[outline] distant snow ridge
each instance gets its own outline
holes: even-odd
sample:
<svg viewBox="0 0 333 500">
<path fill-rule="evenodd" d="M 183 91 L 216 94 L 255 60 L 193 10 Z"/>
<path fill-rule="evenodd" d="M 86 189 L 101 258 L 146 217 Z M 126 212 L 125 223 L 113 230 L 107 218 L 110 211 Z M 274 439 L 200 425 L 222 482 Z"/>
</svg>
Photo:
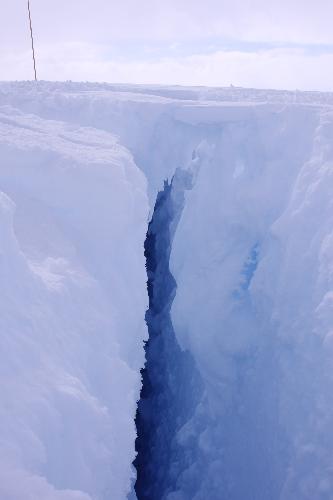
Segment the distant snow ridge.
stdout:
<svg viewBox="0 0 333 500">
<path fill-rule="evenodd" d="M 134 497 L 135 419 L 146 336 L 145 314 L 150 336 L 138 418 L 137 494 L 139 500 L 333 500 L 333 94 L 229 89 L 199 89 L 46 83 L 0 84 L 0 256 L 1 324 L 0 498 L 11 500 L 123 500 Z M 146 287 L 144 244 L 147 258 L 149 302 Z"/>
</svg>

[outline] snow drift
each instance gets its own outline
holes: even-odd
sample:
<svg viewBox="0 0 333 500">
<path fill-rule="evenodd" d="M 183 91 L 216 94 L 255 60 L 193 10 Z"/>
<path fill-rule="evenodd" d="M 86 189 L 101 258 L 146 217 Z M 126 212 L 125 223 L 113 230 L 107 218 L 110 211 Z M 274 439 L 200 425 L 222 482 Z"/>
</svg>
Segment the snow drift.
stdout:
<svg viewBox="0 0 333 500">
<path fill-rule="evenodd" d="M 81 84 L 20 83 L 0 85 L 0 173 L 1 295 L 2 403 L 0 417 L 0 498 L 121 500 L 133 494 L 136 402 L 140 393 L 140 370 L 144 365 L 145 315 L 148 307 L 144 247 L 150 212 L 156 245 L 147 267 L 151 282 L 148 324 L 150 334 L 161 336 L 147 354 L 151 394 L 142 407 L 153 424 L 152 434 L 142 433 L 137 462 L 149 469 L 147 489 L 141 483 L 139 497 L 174 500 L 268 500 L 331 500 L 333 493 L 333 433 L 332 368 L 333 296 L 333 94 L 220 89 L 189 89 Z M 162 207 L 155 202 L 167 179 L 169 193 Z M 144 447 L 143 438 L 154 444 L 153 453 Z M 162 287 L 173 284 L 169 293 Z M 151 307 L 160 308 L 154 316 Z"/>
</svg>

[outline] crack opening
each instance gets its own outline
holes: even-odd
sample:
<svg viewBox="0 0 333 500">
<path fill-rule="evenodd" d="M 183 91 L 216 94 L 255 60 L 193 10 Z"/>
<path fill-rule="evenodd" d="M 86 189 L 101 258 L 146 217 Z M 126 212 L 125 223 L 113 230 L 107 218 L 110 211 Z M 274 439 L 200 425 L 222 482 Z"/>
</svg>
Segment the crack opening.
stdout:
<svg viewBox="0 0 333 500">
<path fill-rule="evenodd" d="M 168 493 L 176 491 L 182 472 L 191 460 L 191 453 L 182 447 L 178 438 L 179 433 L 193 413 L 201 395 L 200 377 L 190 354 L 180 348 L 172 324 L 170 311 L 176 292 L 176 282 L 169 269 L 169 262 L 173 236 L 184 205 L 184 190 L 189 181 L 185 170 L 180 177 L 177 171 L 171 182 L 165 181 L 163 190 L 158 193 L 153 215 L 148 227 L 145 248 L 149 305 L 146 315 L 149 337 L 145 346 L 146 363 L 142 371 L 142 388 L 136 416 L 137 435 L 136 448 L 137 456 L 134 463 L 137 473 L 135 489 L 138 500 L 160 500 L 167 497 Z M 182 182 L 173 182 L 181 177 Z"/>
</svg>

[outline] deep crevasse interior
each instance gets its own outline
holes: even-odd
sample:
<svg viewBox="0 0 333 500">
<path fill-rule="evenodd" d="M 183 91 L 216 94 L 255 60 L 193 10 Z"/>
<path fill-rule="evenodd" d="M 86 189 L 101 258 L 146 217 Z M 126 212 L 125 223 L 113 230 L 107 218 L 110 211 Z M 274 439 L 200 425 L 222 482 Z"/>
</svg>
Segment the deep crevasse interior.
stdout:
<svg viewBox="0 0 333 500">
<path fill-rule="evenodd" d="M 171 205 L 184 207 L 170 221 L 171 240 L 169 269 L 178 288 L 169 314 L 170 301 L 166 300 L 166 330 L 172 325 L 180 358 L 184 357 L 177 344 L 192 358 L 191 368 L 201 376 L 182 421 L 175 423 L 177 404 L 171 410 L 170 449 L 152 463 L 154 478 L 165 471 L 163 493 L 169 500 L 202 499 L 331 499 L 333 490 L 332 465 L 332 256 L 333 252 L 332 163 L 333 126 L 330 94 L 292 93 L 239 90 L 155 88 L 42 83 L 36 86 L 21 83 L 0 85 L 1 213 L 1 291 L 2 384 L 0 497 L 16 500 L 28 490 L 34 499 L 124 499 L 132 492 L 135 475 L 131 464 L 135 456 L 135 411 L 140 392 L 140 370 L 144 363 L 143 340 L 147 339 L 144 317 L 148 306 L 143 250 L 148 221 L 165 178 L 180 184 Z M 167 387 L 181 400 L 193 379 L 186 371 Z M 162 421 L 158 412 L 154 425 Z"/>
<path fill-rule="evenodd" d="M 137 471 L 137 478 L 135 489 L 138 499 L 167 498 L 168 494 L 177 490 L 178 478 L 181 472 L 187 469 L 192 463 L 192 451 L 178 442 L 179 432 L 192 416 L 202 397 L 202 381 L 189 352 L 181 350 L 173 329 L 170 312 L 176 292 L 176 283 L 169 269 L 170 254 L 174 233 L 183 208 L 184 190 L 191 186 L 191 173 L 178 169 L 170 183 L 166 181 L 163 189 L 158 194 L 152 218 L 149 224 L 145 246 L 145 251 L 148 280 L 149 308 L 146 315 L 149 337 L 145 347 L 146 355 L 146 363 L 143 373 L 143 384 L 136 418 L 137 434 L 136 446 L 137 456 L 134 463 Z M 187 496 L 192 496 L 196 484 L 192 483 L 186 490 Z"/>
</svg>

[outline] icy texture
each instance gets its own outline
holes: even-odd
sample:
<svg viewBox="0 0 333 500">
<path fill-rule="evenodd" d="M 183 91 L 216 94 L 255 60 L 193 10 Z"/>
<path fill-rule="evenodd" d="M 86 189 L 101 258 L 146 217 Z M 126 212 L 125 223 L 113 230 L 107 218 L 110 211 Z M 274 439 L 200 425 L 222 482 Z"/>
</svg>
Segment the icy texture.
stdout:
<svg viewBox="0 0 333 500">
<path fill-rule="evenodd" d="M 30 498 L 125 500 L 132 474 L 135 402 L 139 394 L 139 371 L 143 364 L 144 315 L 147 306 L 143 246 L 148 223 L 145 176 L 151 216 L 165 179 L 171 183 L 168 252 L 156 252 L 162 274 L 158 279 L 161 293 L 169 268 L 176 288 L 158 299 L 165 309 L 162 318 L 175 335 L 172 349 L 163 349 L 150 358 L 152 369 L 171 366 L 173 349 L 188 349 L 203 382 L 203 395 L 197 403 L 198 394 L 181 370 L 172 386 L 172 370 L 163 374 L 163 390 L 181 400 L 186 396 L 196 403 L 180 426 L 171 426 L 169 435 L 162 417 L 170 407 L 169 398 L 161 402 L 153 425 L 163 433 L 162 449 L 169 439 L 172 452 L 154 456 L 148 488 L 167 470 L 168 483 L 159 494 L 170 500 L 331 500 L 333 496 L 333 288 L 333 94 L 262 91 L 235 89 L 195 89 L 46 83 L 35 85 L 24 83 L 0 85 L 0 105 L 15 106 L 0 109 L 0 189 L 7 194 L 1 196 L 1 331 L 3 402 L 0 419 L 1 465 L 0 497 L 16 500 L 31 491 Z M 167 226 L 155 223 L 154 230 L 163 240 Z"/>
<path fill-rule="evenodd" d="M 131 487 L 135 432 L 134 418 L 140 387 L 140 370 L 144 357 L 142 342 L 146 335 L 144 312 L 147 307 L 143 248 L 148 210 L 145 180 L 127 151 L 109 134 L 42 120 L 32 116 L 25 116 L 8 108 L 0 112 L 0 186 L 2 191 L 0 199 L 0 229 L 1 239 L 0 262 L 1 398 L 0 421 L 0 498 L 5 500 L 58 500 L 125 499 Z"/>
<path fill-rule="evenodd" d="M 189 424 L 198 433 L 199 451 L 193 458 L 193 467 L 180 479 L 179 491 L 197 480 L 195 499 L 253 499 L 258 500 L 331 499 L 333 494 L 332 457 L 333 446 L 332 356 L 331 344 L 333 313 L 332 305 L 333 169 L 333 114 L 323 112 L 318 120 L 295 108 L 287 113 L 258 119 L 253 116 L 241 123 L 227 124 L 201 153 L 202 160 L 194 189 L 187 194 L 183 215 L 177 230 L 171 256 L 171 269 L 178 287 L 172 311 L 173 324 L 182 345 L 193 353 L 207 387 L 203 404 Z"/>
</svg>

